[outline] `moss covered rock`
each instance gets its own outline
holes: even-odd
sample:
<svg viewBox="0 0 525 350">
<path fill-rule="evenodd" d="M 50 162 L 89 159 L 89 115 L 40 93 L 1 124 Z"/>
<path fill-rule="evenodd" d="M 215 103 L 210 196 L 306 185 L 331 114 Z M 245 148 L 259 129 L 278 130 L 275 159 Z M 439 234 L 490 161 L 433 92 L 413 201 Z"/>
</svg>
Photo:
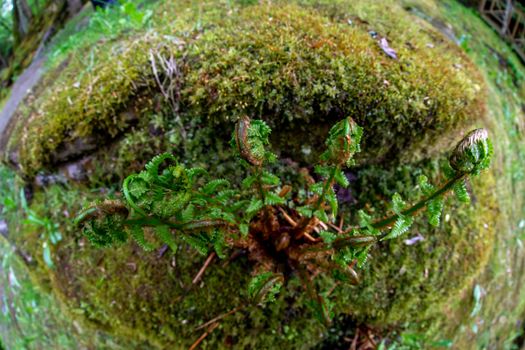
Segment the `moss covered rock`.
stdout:
<svg viewBox="0 0 525 350">
<path fill-rule="evenodd" d="M 379 216 L 394 191 L 414 201 L 415 178 L 423 172 L 439 183 L 439 167 L 459 130 L 485 116 L 484 84 L 477 70 L 460 50 L 394 2 L 306 1 L 245 5 L 167 1 L 157 9 L 158 23 L 148 33 L 132 33 L 74 55 L 59 70 L 51 71 L 29 105 L 19 111 L 17 122 L 11 129 L 7 153 L 17 152 L 21 172 L 28 177 L 53 169 L 64 162 L 90 154 L 87 184 L 54 185 L 36 192 L 31 209 L 60 223 L 64 239 L 53 251 L 57 267 L 50 270 L 39 257 L 37 271 L 48 276 L 47 285 L 61 296 L 73 316 L 116 335 L 161 348 L 187 348 L 200 334 L 193 327 L 243 304 L 251 266 L 244 258 L 216 264 L 208 269 L 203 282 L 190 288 L 191 281 L 205 259 L 181 242 L 176 253 L 159 250 L 147 253 L 132 244 L 104 250 L 92 248 L 73 225 L 71 217 L 87 201 L 118 188 L 115 182 L 139 167 L 154 154 L 166 150 L 174 152 L 184 163 L 208 168 L 212 173 L 238 180 L 238 172 L 227 145 L 234 120 L 244 115 L 264 119 L 275 129 L 272 140 L 274 151 L 299 162 L 280 162 L 277 170 L 292 180 L 301 166 L 310 166 L 333 122 L 350 115 L 365 129 L 364 148 L 355 170 L 350 202 L 342 205 L 349 221 L 359 208 Z M 401 240 L 375 247 L 358 286 L 338 286 L 333 292 L 336 314 L 358 323 L 367 323 L 385 332 L 411 322 L 425 323 L 441 312 L 451 299 L 465 290 L 484 267 L 491 252 L 498 212 L 492 172 L 473 184 L 475 200 L 471 206 L 450 205 L 439 228 L 417 223 L 413 232 L 424 239 L 412 246 Z M 292 279 L 272 306 L 241 311 L 221 321 L 221 327 L 206 338 L 205 348 L 310 348 L 330 338 L 330 332 L 314 320 L 306 307 L 307 299 L 298 282 Z M 16 242 L 28 255 L 41 256 L 40 232 L 19 222 Z M 333 289 L 335 281 L 322 275 L 317 282 L 323 292 Z M 396 52 L 397 59 L 387 55 L 379 44 L 384 38 Z M 388 159 L 382 169 L 373 164 Z M 172 68 L 162 70 L 161 59 Z"/>
<path fill-rule="evenodd" d="M 401 152 L 431 154 L 442 135 L 467 122 L 471 122 L 483 114 L 483 89 L 479 75 L 459 49 L 447 43 L 432 28 L 423 27 L 410 31 L 412 24 L 401 8 L 395 13 L 403 19 L 392 23 L 393 31 L 375 32 L 359 24 L 359 18 L 348 3 L 338 3 L 339 17 L 333 17 L 333 10 L 314 3 L 257 5 L 234 9 L 234 14 L 219 5 L 203 8 L 201 27 L 195 27 L 188 13 L 195 15 L 191 7 L 171 26 L 158 33 L 137 34 L 115 42 L 107 42 L 84 53 L 93 59 L 87 61 L 83 55 L 73 58 L 60 74 L 26 111 L 21 111 L 17 128 L 11 139 L 11 151 L 18 148 L 20 168 L 28 176 L 91 150 L 90 146 L 113 139 L 164 102 L 173 109 L 174 117 L 187 121 L 199 116 L 208 123 L 223 123 L 236 120 L 243 115 L 264 118 L 276 131 L 273 143 L 285 153 L 299 154 L 306 144 L 316 153 L 331 123 L 349 115 L 368 130 L 364 142 L 367 152 L 362 157 L 365 162 L 397 157 Z M 379 45 L 382 40 L 390 43 L 398 58 L 390 58 Z M 393 33 L 406 32 L 402 38 L 396 38 Z"/>
</svg>

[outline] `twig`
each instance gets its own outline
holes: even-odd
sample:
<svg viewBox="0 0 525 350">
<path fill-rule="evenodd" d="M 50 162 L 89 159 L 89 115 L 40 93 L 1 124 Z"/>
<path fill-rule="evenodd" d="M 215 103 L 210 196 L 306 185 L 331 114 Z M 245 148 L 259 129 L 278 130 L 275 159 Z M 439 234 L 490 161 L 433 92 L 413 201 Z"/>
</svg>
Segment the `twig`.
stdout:
<svg viewBox="0 0 525 350">
<path fill-rule="evenodd" d="M 357 343 L 359 336 L 359 328 L 357 328 L 356 331 L 356 333 L 353 340 L 351 345 L 350 350 L 357 350 Z"/>
<path fill-rule="evenodd" d="M 331 223 L 328 223 L 328 225 L 339 233 L 342 233 L 343 232 L 340 227 L 337 226 Z"/>
<path fill-rule="evenodd" d="M 371 343 L 374 348 L 378 347 L 377 346 L 376 342 L 374 340 L 372 335 L 371 334 L 371 330 L 369 329 L 367 329 L 366 335 L 368 339 Z"/>
<path fill-rule="evenodd" d="M 313 237 L 308 233 L 304 232 L 303 234 L 305 238 L 306 237 L 309 240 L 313 242 L 317 242 L 320 240 Z"/>
<path fill-rule="evenodd" d="M 193 343 L 189 349 L 189 350 L 193 350 L 197 348 L 202 341 L 216 328 L 220 325 L 219 324 L 218 322 L 213 324 Z"/>
<path fill-rule="evenodd" d="M 149 52 L 149 56 L 152 68 L 153 74 L 161 93 L 171 106 L 175 115 L 175 121 L 179 124 L 181 137 L 185 140 L 186 138 L 186 132 L 182 121 L 179 114 L 180 86 L 181 74 L 177 62 L 172 55 L 166 58 L 162 55 L 160 50 L 157 48 L 154 52 L 151 48 Z M 163 78 L 162 80 L 157 67 L 157 62 L 163 72 Z"/>
<path fill-rule="evenodd" d="M 218 316 L 207 322 L 199 326 L 194 329 L 196 331 L 204 328 L 211 324 L 215 323 L 220 320 L 243 309 L 245 306 L 243 305 L 241 306 L 239 306 L 233 309 L 228 312 Z"/>
<path fill-rule="evenodd" d="M 204 264 L 199 271 L 192 281 L 193 286 L 194 285 L 198 283 L 202 277 L 205 271 L 212 261 L 216 255 L 215 251 L 214 253 L 213 251 L 208 257 L 206 260 Z"/>
<path fill-rule="evenodd" d="M 329 290 L 326 294 L 326 297 L 330 296 L 333 292 L 339 285 L 340 284 L 338 280 Z"/>
<path fill-rule="evenodd" d="M 281 207 L 278 207 L 278 209 L 281 213 L 286 221 L 292 225 L 292 227 L 296 227 L 297 225 L 297 224 Z"/>
</svg>

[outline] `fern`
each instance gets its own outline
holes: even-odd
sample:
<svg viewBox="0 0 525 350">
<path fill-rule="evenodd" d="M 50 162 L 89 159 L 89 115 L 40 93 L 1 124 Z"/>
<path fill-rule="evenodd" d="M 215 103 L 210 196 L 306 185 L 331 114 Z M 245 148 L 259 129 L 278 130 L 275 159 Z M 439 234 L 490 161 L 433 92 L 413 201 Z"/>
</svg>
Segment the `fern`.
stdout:
<svg viewBox="0 0 525 350">
<path fill-rule="evenodd" d="M 193 234 L 191 235 L 186 235 L 182 236 L 182 240 L 184 241 L 197 251 L 202 255 L 207 255 L 209 251 L 209 242 L 207 238 L 203 235 L 201 234 Z"/>
<path fill-rule="evenodd" d="M 246 209 L 246 213 L 251 216 L 252 216 L 258 212 L 264 205 L 261 199 L 255 199 L 251 201 Z"/>
<path fill-rule="evenodd" d="M 254 276 L 250 281 L 248 287 L 248 295 L 250 300 L 256 304 L 260 303 L 271 302 L 275 301 L 275 296 L 279 291 L 282 286 L 284 279 L 283 274 L 275 274 L 271 272 L 267 272 Z"/>
<path fill-rule="evenodd" d="M 459 201 L 467 202 L 469 198 L 465 185 L 466 180 L 489 166 L 493 150 L 487 132 L 482 129 L 474 130 L 459 142 L 449 158 L 449 165 L 442 170 L 447 181 L 439 186 L 431 184 L 426 176 L 417 177 L 421 198 L 412 205 L 395 192 L 390 204 L 392 214 L 377 220 L 363 210 L 357 212 L 357 226 L 337 227 L 331 222 L 339 217 L 339 204 L 334 188 L 336 184 L 344 188 L 350 186 L 343 169 L 354 164 L 353 156 L 360 151 L 360 141 L 364 131 L 350 118 L 345 118 L 332 127 L 325 143 L 326 147 L 314 169 L 317 181 L 307 172 L 304 177 L 306 185 L 294 190 L 289 184 L 282 184 L 281 178 L 264 168 L 276 159 L 269 149 L 270 128 L 262 121 L 244 117 L 237 122 L 231 142 L 240 164 L 248 171 L 244 179 L 231 183 L 225 179 L 212 179 L 204 168 L 187 168 L 179 163 L 173 155 L 166 153 L 154 157 L 141 172 L 129 175 L 122 184 L 122 201 L 114 200 L 99 201 L 89 206 L 79 214 L 76 220 L 89 240 L 97 246 L 108 246 L 125 243 L 130 236 L 145 250 L 155 249 L 155 245 L 146 239 L 145 232 L 153 234 L 174 252 L 183 241 L 204 256 L 213 250 L 219 258 L 226 258 L 231 249 L 246 251 L 259 273 L 253 277 L 248 286 L 249 305 L 263 304 L 273 301 L 286 279 L 279 271 L 295 271 L 302 281 L 311 299 L 309 305 L 316 318 L 325 323 L 333 316 L 333 306 L 328 298 L 316 292 L 308 271 L 326 271 L 338 280 L 354 284 L 360 282 L 355 268 L 364 268 L 373 246 L 378 242 L 397 238 L 405 234 L 414 223 L 416 214 L 425 209 L 429 225 L 438 226 L 444 206 L 444 198 L 448 192 L 454 191 Z"/>
<path fill-rule="evenodd" d="M 464 179 L 463 181 L 459 181 L 454 185 L 453 189 L 456 196 L 459 201 L 465 203 L 469 203 L 470 201 L 470 197 L 467 190 L 466 185 Z"/>
<path fill-rule="evenodd" d="M 395 223 L 391 230 L 382 240 L 387 240 L 396 238 L 402 235 L 408 231 L 413 223 L 413 218 L 411 217 L 399 216 L 395 222 Z"/>
<path fill-rule="evenodd" d="M 278 194 L 270 192 L 267 192 L 265 198 L 265 205 L 271 205 L 269 206 L 277 205 L 281 205 L 285 204 L 285 202 L 284 198 L 281 198 Z"/>
<path fill-rule="evenodd" d="M 161 225 L 159 226 L 154 227 L 155 232 L 162 242 L 168 245 L 172 251 L 176 251 L 177 249 L 177 245 L 168 225 Z"/>
<path fill-rule="evenodd" d="M 346 176 L 342 170 L 340 169 L 338 169 L 335 173 L 334 179 L 341 187 L 346 188 L 349 186 L 349 182 Z"/>
<path fill-rule="evenodd" d="M 229 181 L 228 181 L 224 179 L 215 179 L 217 180 L 212 180 L 205 185 L 202 189 L 201 192 L 204 194 L 209 195 L 213 194 L 221 187 L 226 187 L 230 185 Z"/>
<path fill-rule="evenodd" d="M 437 198 L 430 201 L 427 205 L 427 217 L 430 224 L 435 227 L 439 226 L 440 220 L 442 213 L 444 205 L 444 201 L 442 197 L 437 197 Z"/>
<path fill-rule="evenodd" d="M 146 251 L 151 251 L 154 247 L 151 243 L 147 242 L 144 235 L 144 229 L 142 226 L 138 225 L 132 225 L 134 226 L 130 226 L 129 231 L 130 234 L 134 239 L 140 247 Z"/>
</svg>

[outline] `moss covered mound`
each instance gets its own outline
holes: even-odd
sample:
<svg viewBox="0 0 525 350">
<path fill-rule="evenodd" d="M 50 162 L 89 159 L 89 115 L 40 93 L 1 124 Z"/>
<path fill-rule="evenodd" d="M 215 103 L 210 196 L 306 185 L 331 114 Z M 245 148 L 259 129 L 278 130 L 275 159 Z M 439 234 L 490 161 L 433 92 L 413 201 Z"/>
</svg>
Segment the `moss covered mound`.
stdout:
<svg viewBox="0 0 525 350">
<path fill-rule="evenodd" d="M 177 21 L 155 34 L 134 35 L 123 40 L 103 43 L 73 58 L 60 74 L 26 111 L 21 111 L 17 131 L 12 134 L 10 151 L 19 148 L 19 162 L 24 173 L 30 175 L 91 150 L 91 146 L 114 138 L 160 104 L 168 104 L 184 120 L 200 117 L 219 123 L 235 120 L 244 114 L 263 118 L 279 131 L 274 136 L 274 143 L 283 150 L 299 151 L 306 142 L 316 150 L 321 143 L 331 122 L 350 115 L 368 130 L 364 143 L 367 150 L 364 160 L 377 160 L 399 155 L 400 151 L 430 153 L 442 135 L 458 125 L 475 119 L 483 114 L 483 87 L 478 74 L 466 57 L 431 28 L 423 26 L 415 30 L 409 15 L 398 7 L 395 13 L 399 18 L 390 27 L 378 26 L 384 32 L 375 32 L 360 22 L 349 2 L 337 4 L 339 17 L 333 17 L 333 7 L 315 3 L 295 4 L 256 5 L 232 10 L 220 5 L 203 5 L 199 13 L 190 5 L 184 12 L 180 4 L 172 6 L 182 14 Z M 173 99 L 166 101 L 155 78 L 151 57 L 156 58 L 156 68 L 160 80 L 168 79 L 162 88 L 171 90 Z M 385 40 L 397 53 L 398 59 L 389 57 L 379 45 Z M 160 65 L 159 56 L 171 61 L 172 71 Z M 194 22 L 197 15 L 202 19 L 197 27 Z M 425 150 L 416 147 L 423 142 Z"/>
<path fill-rule="evenodd" d="M 157 348 L 187 349 L 202 333 L 193 331 L 195 327 L 246 303 L 246 287 L 252 273 L 251 264 L 242 256 L 232 261 L 217 261 L 208 268 L 202 282 L 192 287 L 192 281 L 206 258 L 181 241 L 177 253 L 161 248 L 148 253 L 133 243 L 106 249 L 95 248 L 82 236 L 64 212 L 77 212 L 86 201 L 98 197 L 82 189 L 53 185 L 46 190 L 36 193 L 31 207 L 39 216 L 48 217 L 60 224 L 64 239 L 54 250 L 55 269 L 49 269 L 42 258 L 40 231 L 26 223 L 18 222 L 17 236 L 13 237 L 21 251 L 34 257 L 38 264 L 36 276 L 49 276 L 47 284 L 62 300 L 73 317 L 88 325 L 130 341 L 147 343 Z M 492 174 L 485 173 L 482 180 L 474 183 L 475 202 L 471 205 L 462 205 L 451 200 L 446 207 L 442 224 L 434 229 L 420 219 L 406 239 L 421 236 L 423 240 L 408 246 L 403 239 L 375 247 L 365 268 L 359 271 L 362 281 L 358 286 L 341 285 L 326 274 L 315 279 L 321 293 L 333 290 L 330 299 L 334 304 L 335 318 L 348 317 L 355 324 L 374 325 L 378 334 L 403 327 L 406 323 L 418 323 L 423 329 L 466 289 L 486 264 L 494 239 L 497 208 Z M 307 306 L 308 297 L 297 279 L 291 279 L 280 294 L 277 302 L 265 307 L 251 307 L 222 320 L 219 328 L 206 339 L 205 345 L 211 348 L 272 348 L 303 349 L 322 344 L 335 329 L 327 329 L 314 318 Z M 372 203 L 378 212 L 385 210 L 385 199 L 397 191 L 414 200 L 408 189 L 413 188 L 418 174 L 425 173 L 438 182 L 437 162 L 426 162 L 384 171 L 372 165 L 355 170 L 359 180 L 352 184 L 357 203 L 342 205 L 342 210 L 353 214 L 360 208 L 369 208 Z"/>
<path fill-rule="evenodd" d="M 185 163 L 208 168 L 213 174 L 239 180 L 227 145 L 233 120 L 244 114 L 265 119 L 274 127 L 274 151 L 304 161 L 299 165 L 286 161 L 278 164 L 279 172 L 292 179 L 298 168 L 315 156 L 332 121 L 351 114 L 366 130 L 360 166 L 352 171 L 357 180 L 352 185 L 355 202 L 344 204 L 342 210 L 352 214 L 361 208 L 379 216 L 394 191 L 414 201 L 415 178 L 422 173 L 439 183 L 438 161 L 405 162 L 430 155 L 443 161 L 447 157 L 437 146 L 453 146 L 448 140 L 456 126 L 472 123 L 484 114 L 483 84 L 469 60 L 439 34 L 392 2 L 326 0 L 241 6 L 175 1 L 166 1 L 158 11 L 158 32 L 138 33 L 85 50 L 47 78 L 33 102 L 20 112 L 18 125 L 11 137 L 10 151 L 18 148 L 23 173 L 30 175 L 68 159 L 75 158 L 125 133 L 109 150 L 101 147 L 91 160 L 90 189 L 78 184 L 66 186 L 55 185 L 37 192 L 30 208 L 60 224 L 64 239 L 53 251 L 56 267 L 50 270 L 42 259 L 41 232 L 23 222 L 14 222 L 18 248 L 36 260 L 36 274 L 49 276 L 49 286 L 60 295 L 72 316 L 116 335 L 161 348 L 187 348 L 201 335 L 192 328 L 243 303 L 251 266 L 242 257 L 229 263 L 218 262 L 207 270 L 203 283 L 186 290 L 205 259 L 180 242 L 178 253 L 158 251 L 147 253 L 132 244 L 104 250 L 93 248 L 72 224 L 71 216 L 96 195 L 89 192 L 136 170 L 155 153 L 171 150 Z M 370 263 L 361 273 L 363 282 L 358 286 L 339 286 L 332 292 L 336 314 L 358 323 L 375 324 L 378 334 L 404 328 L 407 323 L 419 323 L 424 330 L 427 321 L 444 310 L 459 293 L 464 291 L 487 263 L 496 230 L 498 211 L 493 171 L 472 185 L 476 198 L 471 206 L 449 205 L 439 229 L 420 223 L 410 232 L 425 239 L 409 246 L 403 240 L 379 246 L 372 253 Z M 227 318 L 203 343 L 206 348 L 309 348 L 322 343 L 331 332 L 315 322 L 306 306 L 306 295 L 293 279 L 273 305 L 237 313 Z M 180 73 L 160 76 L 174 83 L 177 100 L 165 101 L 156 81 L 150 56 L 172 58 Z M 397 60 L 386 55 L 377 42 L 384 37 L 397 52 Z M 333 289 L 335 281 L 321 276 L 316 281 L 323 292 Z M 370 163 L 389 157 L 393 161 L 381 169 Z M 181 122 L 187 134 L 180 133 Z"/>
</svg>

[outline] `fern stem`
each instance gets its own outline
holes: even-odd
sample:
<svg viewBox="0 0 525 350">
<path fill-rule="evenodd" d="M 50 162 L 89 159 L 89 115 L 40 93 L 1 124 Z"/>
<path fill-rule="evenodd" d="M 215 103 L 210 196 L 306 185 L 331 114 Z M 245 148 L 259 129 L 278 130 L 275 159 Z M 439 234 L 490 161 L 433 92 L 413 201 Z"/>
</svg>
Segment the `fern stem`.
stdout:
<svg viewBox="0 0 525 350">
<path fill-rule="evenodd" d="M 266 199 L 266 196 L 263 185 L 262 180 L 262 167 L 256 167 L 257 170 L 253 173 L 256 177 L 257 188 L 262 201 L 265 208 Z"/>
<path fill-rule="evenodd" d="M 413 216 L 421 209 L 427 206 L 429 202 L 438 197 L 450 191 L 457 182 L 463 180 L 467 175 L 467 173 L 460 173 L 440 187 L 440 188 L 431 195 L 421 200 L 409 208 L 402 211 L 401 214 L 403 216 Z M 372 223 L 372 226 L 377 229 L 381 229 L 393 225 L 399 217 L 398 213 L 388 217 Z M 367 227 L 360 227 L 360 229 L 364 229 Z"/>
<path fill-rule="evenodd" d="M 336 172 L 339 171 L 339 166 L 335 166 L 329 177 L 327 179 L 324 186 L 323 185 L 323 190 L 312 210 L 312 217 L 308 218 L 300 223 L 298 227 L 296 232 L 298 232 L 297 237 L 302 237 L 304 234 L 303 230 L 309 226 L 314 217 L 314 213 L 320 208 L 322 203 L 324 202 L 324 198 L 329 189 L 333 184 Z"/>
<path fill-rule="evenodd" d="M 333 170 L 325 183 L 322 193 L 315 205 L 313 211 L 314 212 L 318 210 L 323 202 L 327 192 L 329 188 L 333 186 L 335 175 L 340 169 L 340 168 L 339 164 L 333 168 Z"/>
</svg>

